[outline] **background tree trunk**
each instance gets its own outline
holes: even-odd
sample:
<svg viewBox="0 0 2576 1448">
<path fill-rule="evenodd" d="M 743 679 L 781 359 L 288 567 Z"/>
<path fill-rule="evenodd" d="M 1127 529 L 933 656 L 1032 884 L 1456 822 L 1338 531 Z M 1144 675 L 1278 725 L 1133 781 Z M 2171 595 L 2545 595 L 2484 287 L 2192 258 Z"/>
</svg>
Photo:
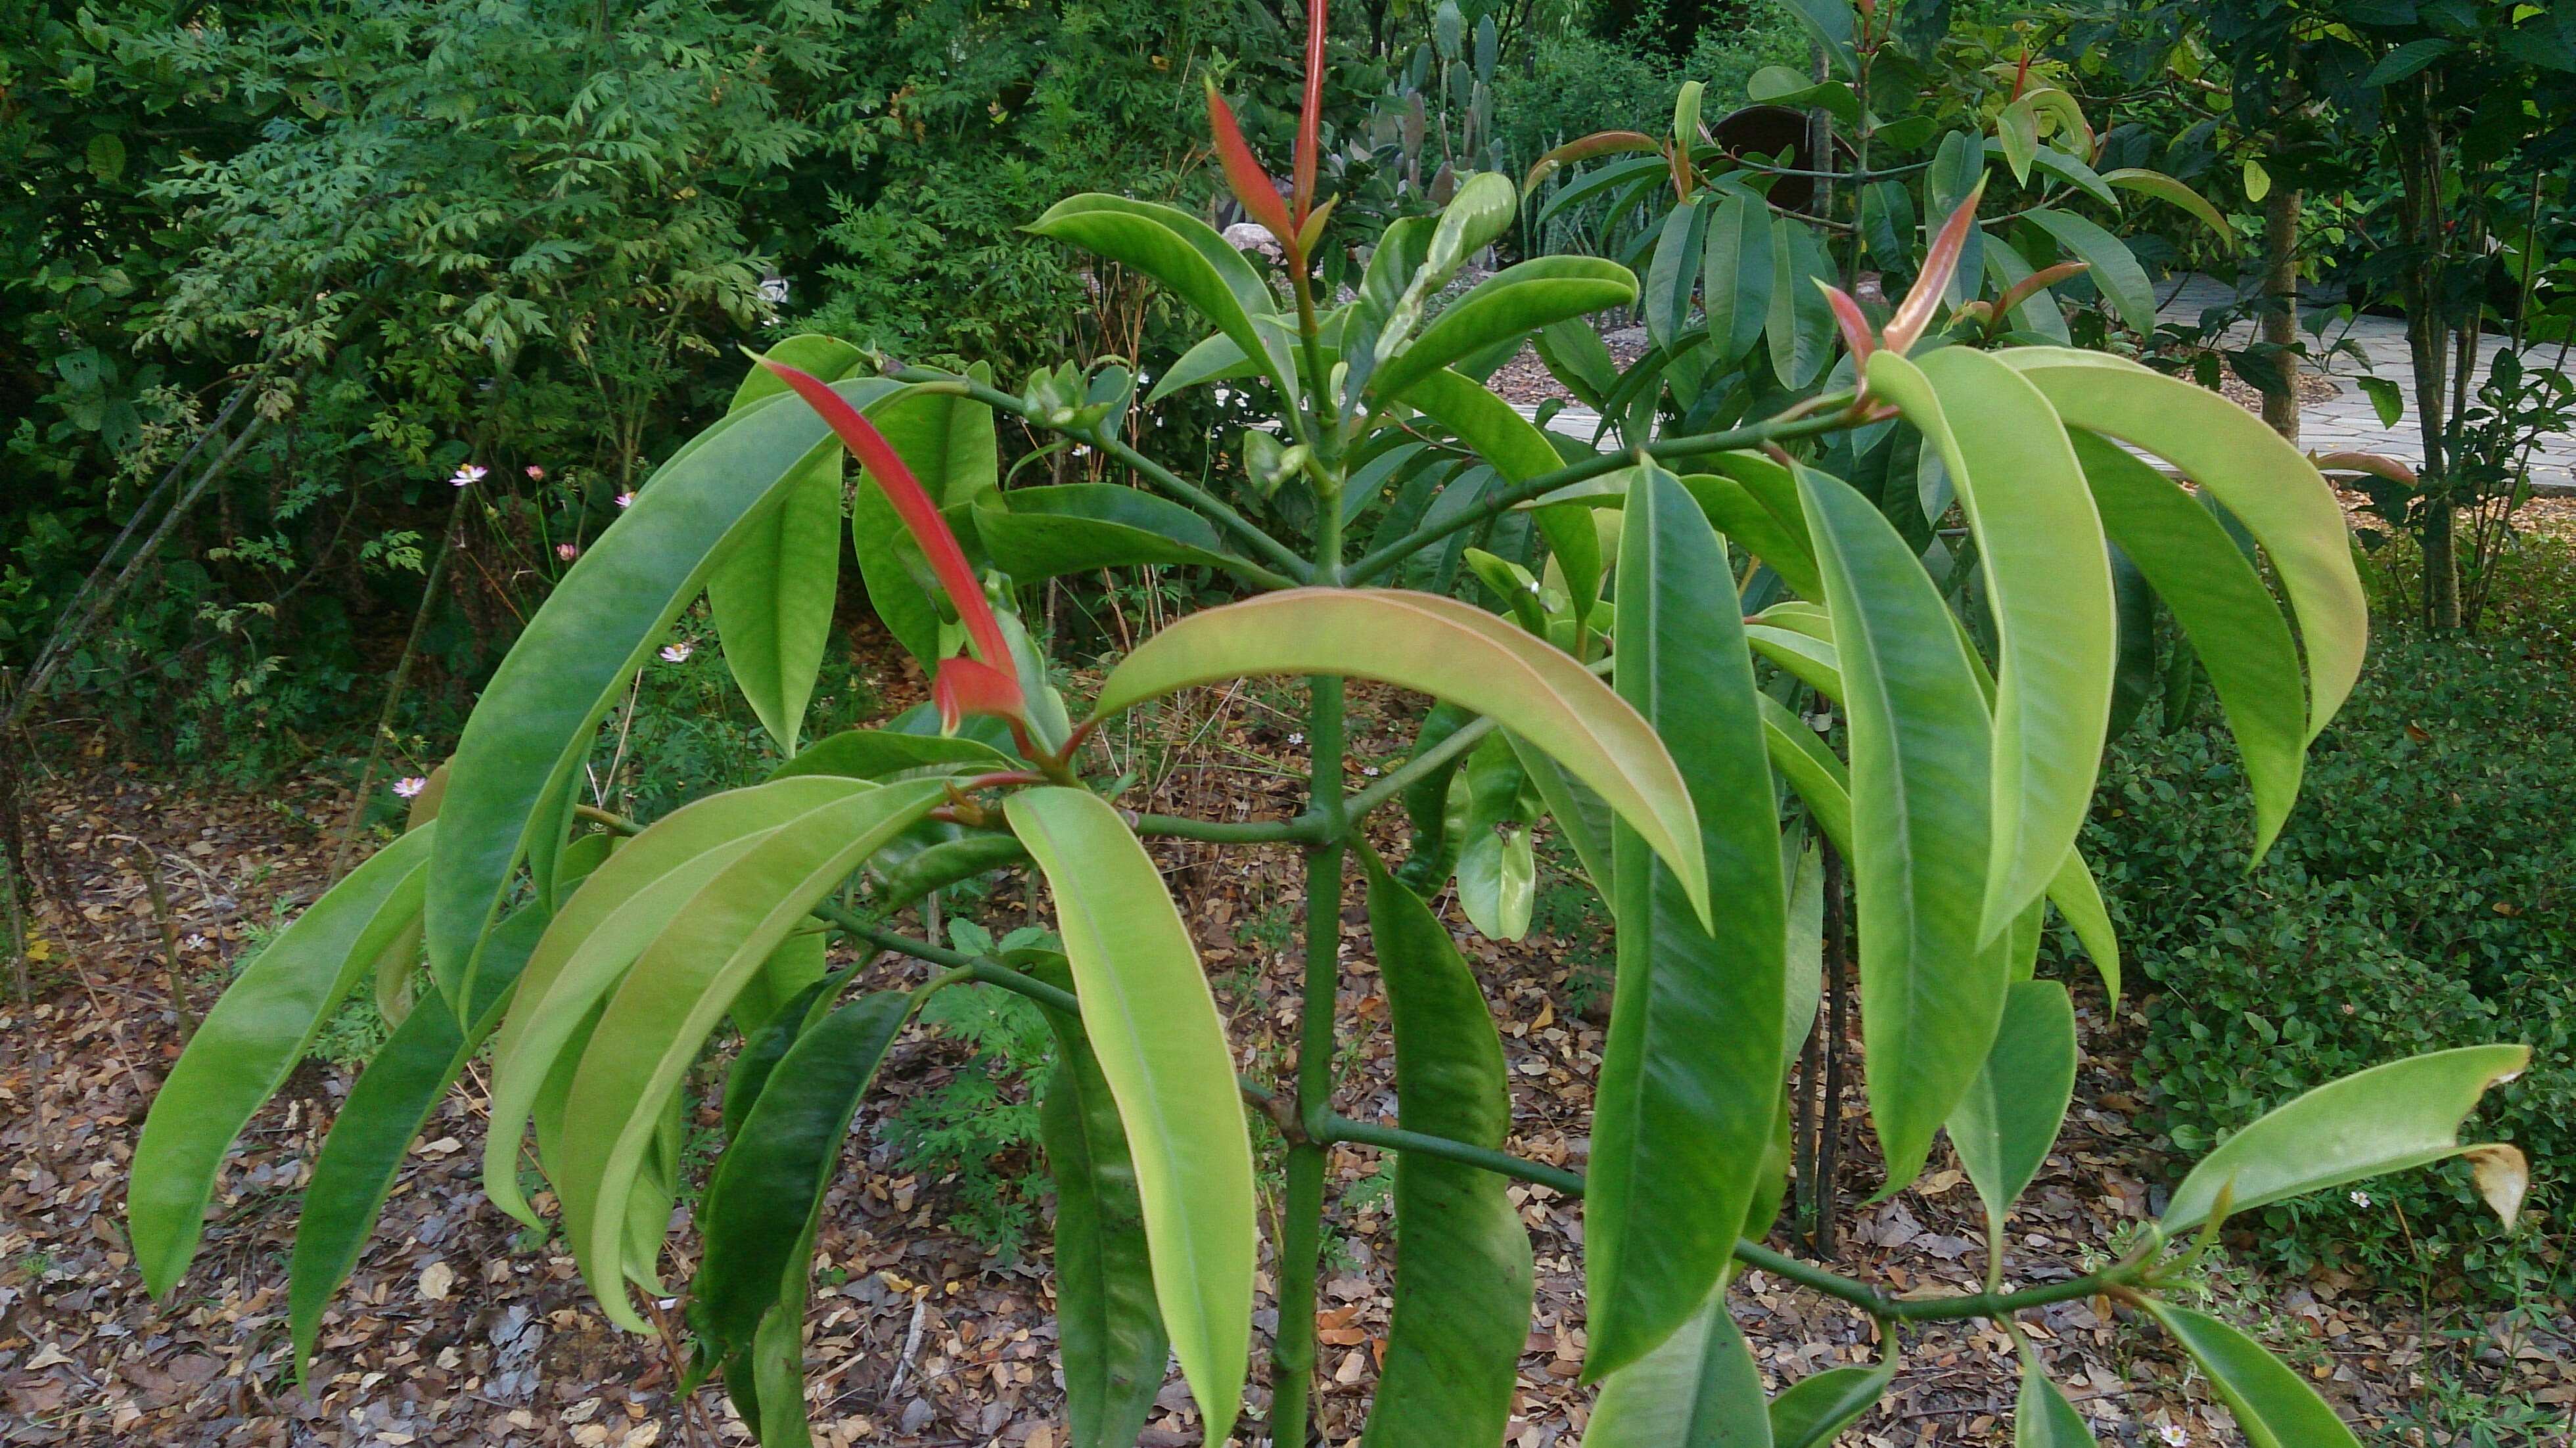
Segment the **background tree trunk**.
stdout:
<svg viewBox="0 0 2576 1448">
<path fill-rule="evenodd" d="M 2286 349 L 2296 344 L 2298 331 L 2297 254 L 2302 191 L 2276 185 L 2265 199 L 2265 261 L 2262 282 L 2267 307 L 2259 322 L 2259 340 Z M 2295 444 L 2299 439 L 2301 408 L 2297 393 L 2301 369 L 2297 354 L 2285 350 L 2274 354 L 2281 384 L 2279 389 L 2262 392 L 2262 418 L 2280 435 Z"/>
</svg>

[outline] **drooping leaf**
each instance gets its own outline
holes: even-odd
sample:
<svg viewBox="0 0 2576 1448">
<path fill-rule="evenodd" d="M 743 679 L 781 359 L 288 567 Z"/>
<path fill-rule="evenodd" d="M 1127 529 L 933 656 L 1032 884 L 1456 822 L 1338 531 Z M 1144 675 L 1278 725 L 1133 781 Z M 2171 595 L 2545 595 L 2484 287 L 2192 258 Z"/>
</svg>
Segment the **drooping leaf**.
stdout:
<svg viewBox="0 0 2576 1448">
<path fill-rule="evenodd" d="M 2111 187 L 2134 191 L 2163 200 L 2182 209 L 2206 226 L 2224 242 L 2233 243 L 2236 235 L 2222 214 L 2196 191 L 2177 179 L 2163 173 L 2143 168 L 2120 168 L 2101 173 L 2101 179 Z"/>
<path fill-rule="evenodd" d="M 1718 530 L 1774 570 L 1791 589 L 1805 599 L 1821 598 L 1822 587 L 1802 517 L 1792 527 L 1770 511 L 1739 477 L 1714 474 L 1686 475 L 1680 480 Z M 1794 484 L 1786 470 L 1778 470 L 1782 481 L 1794 489 Z"/>
<path fill-rule="evenodd" d="M 1867 1093 L 1894 1190 L 1918 1174 L 1937 1128 L 1982 1067 L 2001 1015 L 2006 981 L 1998 956 L 1983 950 L 1979 918 L 1988 861 L 1990 729 L 1984 697 L 1946 605 L 1910 550 L 1876 509 L 1846 486 L 1810 473 L 1799 480 L 1836 629 L 1851 752 L 1849 853 L 1857 914 Z"/>
<path fill-rule="evenodd" d="M 1005 815 L 1048 880 L 1090 1042 L 1120 1114 L 1132 1153 L 1161 1316 L 1213 1442 L 1223 1442 L 1237 1415 L 1248 1358 L 1255 1255 L 1252 1157 L 1230 1051 L 1194 947 L 1152 860 L 1111 806 L 1084 790 L 1050 787 L 1012 794 Z"/>
<path fill-rule="evenodd" d="M 1039 1131 L 1057 1193 L 1054 1242 L 1059 1335 L 1072 1448 L 1129 1448 L 1136 1440 L 1159 1392 L 1171 1349 L 1158 1310 L 1136 1169 L 1112 1093 L 1077 1018 L 1051 1009 L 1045 1013 L 1057 1043 L 1057 1067 L 1045 1089 Z M 1071 989 L 1071 973 L 1058 962 L 1033 972 L 1049 983 Z"/>
<path fill-rule="evenodd" d="M 909 992 L 877 992 L 833 1011 L 799 1035 L 778 1063 L 710 1177 L 699 1214 L 705 1254 L 692 1288 L 690 1317 L 714 1357 L 729 1358 L 753 1349 L 766 1315 L 779 1311 L 801 1328 L 816 1227 L 854 1115 L 888 1047 L 911 1014 L 913 1000 Z M 793 1413 L 798 1421 L 788 1434 L 802 1437 L 803 1398 L 801 1390 L 777 1395 L 762 1390 L 748 1418 L 760 1425 L 763 1444 L 781 1442 L 780 1415 Z"/>
<path fill-rule="evenodd" d="M 1842 1366 L 1818 1372 L 1800 1380 L 1771 1401 L 1769 1413 L 1772 1438 L 1776 1448 L 1821 1448 L 1866 1413 L 1881 1397 L 1894 1376 L 1897 1360 L 1893 1353 L 1875 1367 Z"/>
<path fill-rule="evenodd" d="M 2520 1150 L 2506 1145 L 2462 1146 L 2457 1139 L 2462 1124 L 2490 1087 L 2516 1078 L 2529 1063 L 2528 1046 L 2490 1045 L 2440 1051 L 2384 1064 L 2313 1089 L 2262 1116 L 2205 1156 L 2176 1189 L 2162 1220 L 2167 1234 L 2179 1237 L 2198 1227 L 2225 1196 L 2230 1212 L 2242 1212 L 2280 1200 L 2465 1154 L 2476 1160 L 2481 1191 L 2508 1226 L 2517 1214 L 2528 1174 Z"/>
<path fill-rule="evenodd" d="M 841 988 L 847 984 L 850 972 L 846 969 L 816 981 L 788 1001 L 763 1024 L 747 1033 L 728 1073 L 723 1092 L 720 1121 L 724 1140 L 729 1143 L 740 1133 L 741 1125 L 789 1048 L 833 1007 Z"/>
<path fill-rule="evenodd" d="M 518 980 L 514 1001 L 494 1041 L 492 1086 L 483 1165 L 484 1191 L 503 1212 L 532 1227 L 543 1222 L 518 1185 L 518 1169 L 530 1116 L 568 1050 L 576 1056 L 600 1005 L 635 958 L 702 885 L 787 818 L 867 788 L 840 779 L 809 779 L 712 794 L 675 810 L 629 841 L 562 902 Z"/>
<path fill-rule="evenodd" d="M 1725 548 L 1680 483 L 1652 465 L 1629 490 L 1618 576 L 1616 685 L 1671 749 L 1695 808 L 1712 897 L 1726 903 L 1710 929 L 1684 887 L 1629 829 L 1614 832 L 1618 970 L 1599 1086 L 1585 1209 L 1589 1346 L 1584 1371 L 1593 1380 L 1637 1360 L 1698 1312 L 1724 1275 L 1766 1152 L 1785 1064 L 1777 1024 L 1784 1015 L 1785 886 L 1756 693 Z"/>
<path fill-rule="evenodd" d="M 673 621 L 701 591 L 728 538 L 759 515 L 829 434 L 824 419 L 792 397 L 774 397 L 732 413 L 684 446 L 638 493 L 634 502 L 561 579 L 496 671 L 460 736 L 428 876 L 426 931 L 433 976 L 454 1009 L 468 998 L 477 956 L 521 861 L 528 860 L 549 889 L 573 776 L 589 750 L 591 733 L 640 663 L 662 644 Z M 860 406 L 889 394 L 896 385 L 872 379 L 836 384 L 843 397 Z"/>
<path fill-rule="evenodd" d="M 1729 189 L 1717 206 L 1707 232 L 1703 265 L 1705 313 L 1710 344 L 1717 350 L 1713 360 L 1722 366 L 1736 362 L 1750 352 L 1768 319 L 1775 276 L 1773 254 L 1775 242 L 1767 206 L 1743 190 Z"/>
<path fill-rule="evenodd" d="M 871 781 L 913 770 L 954 769 L 960 772 L 985 772 L 1024 768 L 1026 763 L 968 735 L 947 736 L 907 733 L 889 729 L 856 729 L 833 734 L 817 741 L 773 771 L 772 780 L 819 774 Z"/>
<path fill-rule="evenodd" d="M 1490 390 L 1454 371 L 1442 370 L 1423 375 L 1406 389 L 1403 399 L 1449 429 L 1507 479 L 1516 482 L 1550 472 L 1562 465 L 1561 457 L 1544 432 Z M 1603 567 L 1593 526 L 1586 510 L 1569 504 L 1536 508 L 1533 513 L 1565 578 L 1569 597 L 1584 602 L 1598 596 Z"/>
<path fill-rule="evenodd" d="M 940 781 L 916 781 L 866 788 L 787 819 L 693 893 L 619 981 L 582 1056 L 566 1101 L 563 1162 L 546 1164 L 563 1206 L 566 1237 L 606 1316 L 633 1331 L 650 1331 L 627 1297 L 622 1232 L 630 1193 L 656 1118 L 743 985 L 817 903 L 875 851 L 945 797 Z"/>
<path fill-rule="evenodd" d="M 2097 1441 L 2083 1418 L 2049 1378 L 2036 1357 L 2025 1345 L 2015 1415 L 2014 1448 L 2098 1448 Z"/>
<path fill-rule="evenodd" d="M 1375 589 L 1303 589 L 1284 591 L 1194 614 L 1162 630 L 1119 664 L 1104 681 L 1096 712 L 1101 718 L 1175 689 L 1256 674 L 1318 674 L 1370 678 L 1421 691 L 1493 718 L 1548 754 L 1599 795 L 1671 865 L 1696 909 L 1708 899 L 1697 817 L 1672 761 L 1643 717 L 1570 657 L 1474 606 L 1430 595 Z"/>
<path fill-rule="evenodd" d="M 1986 353 L 1950 347 L 1927 356 L 1919 366 L 1891 352 L 1871 359 L 1870 389 L 1892 402 L 1938 447 L 1969 518 L 2001 647 L 1993 726 L 1991 860 L 1984 886 L 1979 939 L 1990 940 L 2048 887 L 2087 814 L 2107 727 L 2117 637 L 2110 571 L 2097 512 L 2071 444 L 2039 391 Z"/>
<path fill-rule="evenodd" d="M 1962 1164 L 1986 1208 L 1990 1242 L 2001 1244 L 2003 1223 L 2011 1207 L 2034 1178 L 2056 1140 L 2071 1095 L 2077 1061 L 2076 1019 L 2065 986 L 2054 981 L 2022 980 L 2010 986 L 1999 1030 L 1982 1070 L 1948 1118 L 1947 1127 Z"/>
<path fill-rule="evenodd" d="M 2152 285 L 2127 244 L 2097 224 L 2074 214 L 2040 206 L 2025 213 L 2026 219 L 2051 235 L 2066 251 L 2089 265 L 2088 276 L 2111 302 L 2124 324 L 2143 335 L 2152 336 L 2155 329 L 2155 299 Z"/>
<path fill-rule="evenodd" d="M 1506 731 L 1515 754 L 1554 823 L 1555 833 L 1575 851 L 1577 862 L 1597 891 L 1607 897 L 1614 878 L 1611 839 L 1616 817 L 1597 793 L 1567 774 L 1553 758 Z"/>
<path fill-rule="evenodd" d="M 1529 1332 L 1534 1270 L 1529 1237 L 1499 1175 L 1417 1153 L 1402 1153 L 1395 1168 L 1396 1279 L 1393 1316 L 1363 1448 L 1484 1448 L 1501 1440 L 1507 1427 L 1518 1359 Z M 1419 898 L 1393 881 L 1372 853 L 1363 852 L 1370 924 L 1393 1029 L 1401 1127 L 1499 1150 L 1510 1133 L 1510 1108 L 1504 1054 L 1483 993 L 1442 923 Z"/>
<path fill-rule="evenodd" d="M 1023 584 L 1066 573 L 1143 564 L 1190 564 L 1223 567 L 1235 562 L 1211 524 L 1184 506 L 1133 488 L 1112 484 L 1072 484 L 988 492 L 973 509 L 974 524 L 993 565 Z"/>
<path fill-rule="evenodd" d="M 1645 290 L 1645 316 L 1650 337 L 1658 345 L 1670 348 L 1689 318 L 1699 286 L 1707 235 L 1718 202 L 1704 194 L 1675 206 L 1665 215 L 1650 263 Z"/>
<path fill-rule="evenodd" d="M 1260 359 L 1265 373 L 1293 407 L 1300 390 L 1286 332 L 1275 324 L 1276 301 L 1243 255 L 1203 220 L 1177 208 L 1099 194 L 1081 194 L 1058 203 L 1027 228 L 1035 234 L 1066 241 L 1152 277 L 1213 323 L 1247 357 Z"/>
<path fill-rule="evenodd" d="M 730 1010 L 737 1029 L 747 1036 L 756 1032 L 791 1001 L 822 980 L 827 970 L 827 938 L 820 926 L 791 933 L 746 982 Z"/>
<path fill-rule="evenodd" d="M 329 1301 L 354 1267 L 412 1144 L 489 1029 L 547 922 L 543 908 L 532 904 L 507 918 L 494 932 L 469 1019 L 463 1022 L 435 995 L 418 1003 L 354 1083 L 313 1162 L 312 1175 L 303 1196 L 289 1268 L 290 1334 L 298 1379 L 308 1363 Z"/>
<path fill-rule="evenodd" d="M 2259 860 L 2280 831 L 2296 801 L 2304 764 L 2305 699 L 2296 645 L 2279 607 L 2253 565 L 2209 511 L 2139 458 L 2089 432 L 2078 432 L 2073 439 L 2106 529 L 2170 609 L 2206 670 L 2238 743 L 2256 810 L 2255 857 Z"/>
<path fill-rule="evenodd" d="M 202 1021 L 157 1093 L 136 1146 L 127 1189 L 127 1214 L 138 1266 L 152 1295 L 165 1296 L 184 1275 L 203 1233 L 205 1215 L 223 1158 L 249 1118 L 284 1083 L 321 1025 L 377 957 L 420 916 L 426 858 L 437 826 L 429 824 L 401 836 L 327 891 L 251 959 Z"/>
<path fill-rule="evenodd" d="M 2353 1433 L 2303 1378 L 2245 1334 L 2209 1314 L 2150 1298 L 2144 1304 L 2157 1321 L 2180 1342 L 2211 1379 L 2253 1448 L 2360 1448 Z"/>
<path fill-rule="evenodd" d="M 2308 460 L 2257 417 L 2219 395 L 2104 353 L 2021 347 L 1997 355 L 2034 382 L 2067 424 L 2128 442 L 2171 462 L 2240 520 L 2268 556 L 2289 595 L 2309 668 L 2308 738 L 2312 741 L 2348 697 L 2367 643 L 2367 607 L 2352 557 L 2348 528 L 2333 493 Z"/>
<path fill-rule="evenodd" d="M 1460 906 L 1476 930 L 1495 940 L 1518 940 L 1528 932 L 1535 895 L 1535 862 L 1530 830 L 1535 804 L 1533 791 L 1508 738 L 1500 732 L 1485 737 L 1452 783 L 1452 813 L 1458 817 L 1457 883 Z"/>
<path fill-rule="evenodd" d="M 1771 218 L 1773 274 L 1765 329 L 1773 371 L 1783 385 L 1793 390 L 1806 388 L 1822 376 L 1834 353 L 1835 327 L 1830 306 L 1817 281 L 1832 282 L 1834 274 L 1812 230 L 1803 223 L 1783 216 Z"/>
</svg>

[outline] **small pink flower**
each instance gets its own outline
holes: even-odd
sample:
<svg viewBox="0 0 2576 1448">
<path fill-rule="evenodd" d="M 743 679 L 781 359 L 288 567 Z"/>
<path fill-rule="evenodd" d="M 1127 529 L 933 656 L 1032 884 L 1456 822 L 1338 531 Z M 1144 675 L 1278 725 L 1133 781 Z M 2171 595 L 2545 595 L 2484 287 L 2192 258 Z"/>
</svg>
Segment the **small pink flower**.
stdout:
<svg viewBox="0 0 2576 1448">
<path fill-rule="evenodd" d="M 542 481 L 546 475 L 544 469 L 537 465 L 528 465 L 524 470 L 527 477 L 533 481 Z"/>
<path fill-rule="evenodd" d="M 412 799 L 421 794 L 426 787 L 427 779 L 420 777 L 406 777 L 393 782 L 392 789 L 397 796 L 404 799 Z"/>
<path fill-rule="evenodd" d="M 466 487 L 483 479 L 488 474 L 488 469 L 480 465 L 468 463 L 459 467 L 449 480 L 452 485 L 459 488 Z"/>
<path fill-rule="evenodd" d="M 677 664 L 685 661 L 691 656 L 695 645 L 685 640 L 664 647 L 660 651 L 660 657 L 665 663 Z"/>
<path fill-rule="evenodd" d="M 617 494 L 613 500 L 616 507 L 623 509 L 630 507 L 635 500 L 635 494 L 630 491 Z"/>
<path fill-rule="evenodd" d="M 559 559 L 569 562 L 577 558 L 580 552 L 578 545 L 570 542 L 556 544 L 555 551 Z"/>
</svg>

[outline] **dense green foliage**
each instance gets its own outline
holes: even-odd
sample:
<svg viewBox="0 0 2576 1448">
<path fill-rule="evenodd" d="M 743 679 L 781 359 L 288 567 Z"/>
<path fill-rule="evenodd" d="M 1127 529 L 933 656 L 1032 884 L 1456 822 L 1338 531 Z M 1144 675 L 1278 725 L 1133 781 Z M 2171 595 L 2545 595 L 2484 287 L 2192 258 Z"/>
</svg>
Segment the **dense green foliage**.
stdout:
<svg viewBox="0 0 2576 1448">
<path fill-rule="evenodd" d="M 2304 803 L 2264 861 L 2249 872 L 2250 825 L 2235 752 L 2206 711 L 2170 733 L 2144 724 L 2114 748 L 2087 840 L 2132 958 L 2152 988 L 2136 1078 L 2178 1155 L 2192 1156 L 2314 1080 L 2413 1053 L 2512 1034 L 2535 1043 L 2534 1070 L 2484 1118 L 2533 1153 L 2538 1209 L 2553 1214 L 2576 1150 L 2576 1079 L 2568 1064 L 2576 1054 L 2576 890 L 2562 867 L 2571 762 L 2576 756 L 2576 683 L 2563 637 L 2540 629 L 2470 646 L 2410 632 L 2382 638 L 2353 701 L 2312 752 Z M 2368 1206 L 2339 1194 L 2266 1208 L 2248 1242 L 2292 1265 L 2365 1263 L 2398 1284 L 2422 1269 L 2492 1291 L 2532 1285 L 2532 1241 L 2499 1242 L 2478 1221 L 2468 1173 L 2446 1171 L 2368 1185 Z"/>
</svg>

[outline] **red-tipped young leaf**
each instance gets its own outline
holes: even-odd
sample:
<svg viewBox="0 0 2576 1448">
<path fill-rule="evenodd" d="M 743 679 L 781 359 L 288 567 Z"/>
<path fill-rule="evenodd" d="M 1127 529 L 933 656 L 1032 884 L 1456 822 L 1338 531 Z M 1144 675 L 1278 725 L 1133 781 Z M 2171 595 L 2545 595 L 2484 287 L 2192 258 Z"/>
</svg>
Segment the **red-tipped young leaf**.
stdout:
<svg viewBox="0 0 2576 1448">
<path fill-rule="evenodd" d="M 1311 211 L 1318 161 L 1323 81 L 1326 67 L 1326 37 L 1329 0 L 1309 0 L 1304 86 L 1293 173 L 1293 213 L 1295 226 L 1302 232 Z M 1295 247 L 1299 242 L 1290 236 L 1281 237 L 1283 245 Z"/>
<path fill-rule="evenodd" d="M 1877 345 L 1866 317 L 1855 298 L 1843 290 L 1819 279 L 1813 279 L 1824 294 L 1832 311 L 1836 325 L 1857 366 L 1864 366 Z"/>
<path fill-rule="evenodd" d="M 968 715 L 990 715 L 1017 721 L 1025 717 L 1025 699 L 1015 678 L 976 659 L 954 656 L 942 660 L 933 683 L 932 697 L 944 730 L 953 734 Z"/>
<path fill-rule="evenodd" d="M 1253 155 L 1228 105 L 1210 78 L 1206 91 L 1211 133 L 1229 189 L 1251 218 L 1271 232 L 1284 249 L 1295 247 L 1299 231 L 1265 169 Z"/>
<path fill-rule="evenodd" d="M 2037 292 L 2088 270 L 2090 263 L 2080 261 L 2069 261 L 2055 264 L 2025 277 L 2009 286 L 1992 306 L 1992 314 L 2000 316 L 2009 313 Z"/>
<path fill-rule="evenodd" d="M 798 369 L 760 357 L 759 364 L 781 378 L 823 418 L 882 491 L 921 550 L 959 614 L 982 660 L 1017 688 L 1016 670 L 1007 641 L 953 533 L 908 466 L 873 424 L 819 379 Z"/>
<path fill-rule="evenodd" d="M 1616 153 L 1661 151 L 1661 144 L 1655 138 L 1636 131 L 1605 131 L 1591 134 L 1563 144 L 1543 154 L 1527 172 L 1522 187 L 1523 195 L 1531 193 L 1540 181 L 1564 164 Z"/>
<path fill-rule="evenodd" d="M 1975 215 L 1986 181 L 1982 176 L 1949 218 L 1927 252 L 1924 268 L 1882 333 L 1882 345 L 1902 355 L 1924 334 L 1960 260 L 1965 244 L 1975 225 Z"/>
</svg>

